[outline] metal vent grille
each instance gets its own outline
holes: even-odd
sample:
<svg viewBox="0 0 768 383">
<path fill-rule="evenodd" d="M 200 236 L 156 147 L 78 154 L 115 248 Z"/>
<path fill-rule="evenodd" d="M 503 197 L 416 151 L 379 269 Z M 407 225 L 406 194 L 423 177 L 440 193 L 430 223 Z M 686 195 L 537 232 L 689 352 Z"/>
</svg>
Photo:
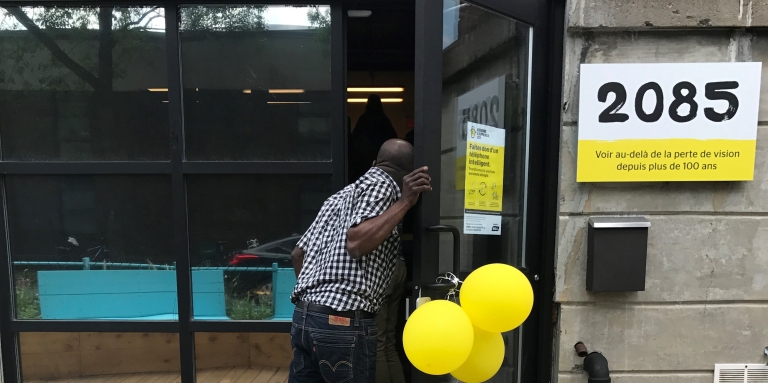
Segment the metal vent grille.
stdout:
<svg viewBox="0 0 768 383">
<path fill-rule="evenodd" d="M 768 383 L 768 366 L 759 364 L 715 364 L 715 370 L 714 383 Z"/>
</svg>

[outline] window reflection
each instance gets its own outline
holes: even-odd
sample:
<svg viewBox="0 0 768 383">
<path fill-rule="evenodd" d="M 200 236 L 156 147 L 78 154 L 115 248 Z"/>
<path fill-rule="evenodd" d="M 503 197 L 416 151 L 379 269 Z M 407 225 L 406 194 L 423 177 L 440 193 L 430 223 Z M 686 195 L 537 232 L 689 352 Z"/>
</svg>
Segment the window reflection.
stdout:
<svg viewBox="0 0 768 383">
<path fill-rule="evenodd" d="M 512 19 L 463 1 L 455 0 L 444 0 L 443 53 L 441 188 L 441 223 L 458 227 L 464 225 L 468 122 L 505 130 L 504 164 L 502 206 L 498 235 L 461 235 L 461 275 L 465 276 L 474 269 L 490 263 L 504 263 L 519 267 L 525 267 L 525 255 L 524 251 L 526 168 L 528 121 L 528 87 L 531 28 Z M 521 335 L 525 328 L 503 334 L 505 342 L 505 358 L 499 371 L 487 382 L 518 382 L 522 362 L 519 357 Z M 441 271 L 452 269 L 450 235 L 440 235 Z"/>
<path fill-rule="evenodd" d="M 25 161 L 160 160 L 169 159 L 168 125 L 167 94 L 148 92 L 151 87 L 166 87 L 166 70 L 164 12 L 163 7 L 23 7 L 5 6 L 0 9 L 0 129 L 3 159 Z"/>
<path fill-rule="evenodd" d="M 173 320 L 176 316 L 176 282 L 171 242 L 170 179 L 164 176 L 8 176 L 6 180 L 10 241 L 16 297 L 16 317 L 22 319 L 144 319 Z"/>
<path fill-rule="evenodd" d="M 181 8 L 181 38 L 183 67 L 186 139 L 186 157 L 191 160 L 331 160 L 330 47 L 330 9 L 326 6 L 298 6 L 250 5 L 246 6 L 191 6 Z"/>
<path fill-rule="evenodd" d="M 444 0 L 444 8 L 454 16 L 444 19 L 444 30 L 450 30 L 455 38 L 443 41 L 449 44 L 443 49 L 443 87 L 442 94 L 443 116 L 453 116 L 442 120 L 442 162 L 441 215 L 443 223 L 459 227 L 463 227 L 467 136 L 467 123 L 471 122 L 506 129 L 503 199 L 500 236 L 466 235 L 462 239 L 462 274 L 486 264 L 497 262 L 519 265 L 523 259 L 522 246 L 525 177 L 526 138 L 527 134 L 528 66 L 531 28 L 509 18 L 470 4 L 453 0 Z M 440 269 L 448 269 L 452 261 L 443 256 Z M 450 247 L 449 237 L 443 236 L 441 248 Z"/>
<path fill-rule="evenodd" d="M 460 0 L 443 0 L 443 48 L 446 48 L 458 39 L 458 34 L 459 12 L 462 6 Z"/>
<path fill-rule="evenodd" d="M 193 290 L 196 309 L 205 303 L 199 300 L 211 298 L 198 293 L 211 286 L 205 281 L 206 273 L 223 274 L 224 294 L 227 318 L 235 320 L 290 320 L 294 307 L 288 299 L 296 281 L 290 255 L 299 237 L 311 224 L 324 201 L 331 193 L 331 176 L 288 175 L 260 176 L 222 176 L 190 176 L 187 180 L 189 211 L 190 254 L 193 268 Z M 196 312 L 195 319 L 207 320 L 212 319 Z"/>
</svg>

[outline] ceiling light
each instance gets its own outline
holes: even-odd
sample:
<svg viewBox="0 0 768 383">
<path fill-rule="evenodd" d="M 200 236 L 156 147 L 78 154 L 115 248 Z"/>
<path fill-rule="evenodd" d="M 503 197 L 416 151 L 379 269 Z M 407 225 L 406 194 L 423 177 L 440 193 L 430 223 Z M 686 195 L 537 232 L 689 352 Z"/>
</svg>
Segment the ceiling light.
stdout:
<svg viewBox="0 0 768 383">
<path fill-rule="evenodd" d="M 305 92 L 305 90 L 303 89 L 269 89 L 269 93 L 272 94 L 300 94 Z"/>
<path fill-rule="evenodd" d="M 244 88 L 243 93 L 247 94 L 251 94 L 252 93 L 251 89 L 245 89 Z"/>
<path fill-rule="evenodd" d="M 309 104 L 312 102 L 306 102 L 288 101 L 270 101 L 266 103 L 269 104 Z"/>
<path fill-rule="evenodd" d="M 372 12 L 373 11 L 367 10 L 348 10 L 348 17 L 353 18 L 365 18 L 371 16 Z"/>
<path fill-rule="evenodd" d="M 381 101 L 383 103 L 398 103 L 403 102 L 403 98 L 382 98 Z M 365 98 L 348 98 L 347 102 L 352 103 L 366 103 L 368 100 Z"/>
<path fill-rule="evenodd" d="M 378 92 L 404 92 L 404 87 L 350 87 L 346 89 L 349 92 L 369 92 L 373 93 Z"/>
<path fill-rule="evenodd" d="M 148 88 L 148 91 L 153 92 L 167 92 L 168 90 L 168 88 Z"/>
<path fill-rule="evenodd" d="M 169 101 L 167 100 L 165 100 L 161 102 L 165 103 L 169 103 Z"/>
</svg>

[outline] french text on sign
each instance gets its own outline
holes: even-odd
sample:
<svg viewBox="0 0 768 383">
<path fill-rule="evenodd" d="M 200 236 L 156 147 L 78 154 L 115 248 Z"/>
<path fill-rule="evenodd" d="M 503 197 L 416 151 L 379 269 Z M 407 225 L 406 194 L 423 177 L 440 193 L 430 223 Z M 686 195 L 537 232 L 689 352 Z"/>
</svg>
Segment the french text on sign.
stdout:
<svg viewBox="0 0 768 383">
<path fill-rule="evenodd" d="M 504 170 L 504 152 L 506 141 L 506 131 L 500 128 L 474 123 L 469 123 L 467 140 L 464 206 L 465 210 L 464 221 L 464 234 L 500 235 L 500 217 L 497 212 L 502 211 L 503 202 Z"/>
<path fill-rule="evenodd" d="M 709 181 L 745 181 L 753 178 L 762 63 L 687 63 L 683 64 L 581 64 L 580 79 L 577 175 L 577 182 Z"/>
</svg>

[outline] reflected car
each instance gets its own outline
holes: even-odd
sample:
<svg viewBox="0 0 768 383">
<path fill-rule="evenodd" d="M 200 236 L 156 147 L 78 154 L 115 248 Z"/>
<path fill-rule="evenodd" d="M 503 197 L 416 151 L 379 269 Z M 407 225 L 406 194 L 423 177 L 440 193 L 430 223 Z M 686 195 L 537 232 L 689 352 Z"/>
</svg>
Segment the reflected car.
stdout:
<svg viewBox="0 0 768 383">
<path fill-rule="evenodd" d="M 233 267 L 272 267 L 273 263 L 277 263 L 279 268 L 292 268 L 291 254 L 300 238 L 300 235 L 294 235 L 289 237 L 250 248 L 246 250 L 237 251 L 233 253 L 228 262 L 228 266 Z"/>
</svg>

